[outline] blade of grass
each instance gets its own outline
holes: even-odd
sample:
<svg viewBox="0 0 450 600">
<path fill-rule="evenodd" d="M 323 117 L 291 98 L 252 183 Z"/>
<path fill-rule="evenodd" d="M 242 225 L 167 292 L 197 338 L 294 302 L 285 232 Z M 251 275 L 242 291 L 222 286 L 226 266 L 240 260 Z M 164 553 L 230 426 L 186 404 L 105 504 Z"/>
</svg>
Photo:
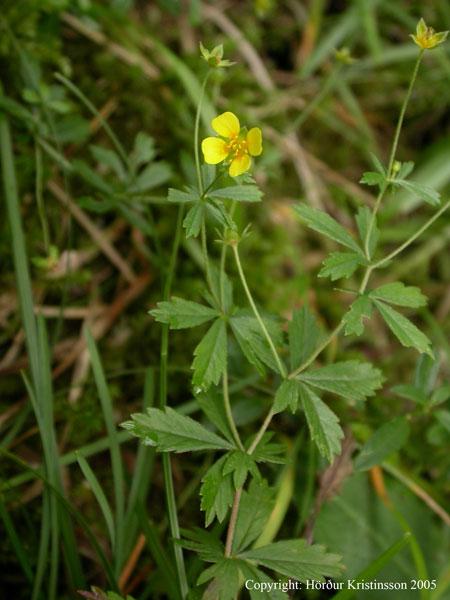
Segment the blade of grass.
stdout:
<svg viewBox="0 0 450 600">
<path fill-rule="evenodd" d="M 369 581 L 375 577 L 391 560 L 395 556 L 409 543 L 411 543 L 411 535 L 408 531 L 404 536 L 391 545 L 387 550 L 380 555 L 353 579 L 356 582 Z M 333 596 L 333 600 L 347 600 L 355 595 L 356 590 L 345 588 Z"/>
<path fill-rule="evenodd" d="M 140 444 L 138 450 L 129 493 L 127 510 L 125 516 L 125 529 L 127 532 L 127 550 L 125 554 L 128 555 L 136 537 L 138 522 L 136 514 L 136 508 L 138 501 L 144 505 L 148 492 L 154 463 L 155 451 L 153 448 Z M 150 367 L 146 372 L 145 376 L 143 406 L 144 411 L 153 405 L 155 385 L 154 370 Z"/>
<path fill-rule="evenodd" d="M 170 561 L 159 539 L 158 531 L 155 525 L 147 518 L 144 507 L 140 502 L 136 507 L 140 525 L 145 536 L 148 547 L 160 571 L 160 575 L 165 579 L 167 587 L 167 593 L 172 600 L 180 600 L 181 597 L 176 583 L 176 574 Z"/>
<path fill-rule="evenodd" d="M 20 536 L 17 532 L 13 522 L 8 512 L 2 499 L 0 499 L 0 518 L 2 519 L 4 526 L 6 532 L 14 549 L 16 555 L 24 573 L 28 581 L 31 583 L 33 582 L 33 570 L 26 552 L 21 541 Z"/>
<path fill-rule="evenodd" d="M 33 478 L 41 480 L 51 493 L 65 510 L 73 516 L 83 529 L 88 539 L 96 553 L 103 567 L 108 580 L 108 584 L 114 591 L 118 591 L 114 573 L 103 551 L 87 521 L 79 511 L 73 507 L 70 503 L 56 487 L 51 484 L 48 478 L 31 467 L 23 460 L 7 450 L 0 449 L 0 454 L 13 462 L 21 468 L 30 472 Z M 82 587 L 87 587 L 84 583 Z"/>
<path fill-rule="evenodd" d="M 53 395 L 51 381 L 51 365 L 45 328 L 43 319 L 37 320 L 34 314 L 32 286 L 29 273 L 25 239 L 22 224 L 9 123 L 5 115 L 0 111 L 0 128 L 1 170 L 3 178 L 4 196 L 6 201 L 7 215 L 11 232 L 12 249 L 22 320 L 26 336 L 26 344 L 29 358 L 32 384 L 28 386 L 38 425 L 44 453 L 45 468 L 51 483 L 62 490 L 59 471 L 58 454 L 53 419 Z M 69 538 L 74 538 L 70 522 L 66 519 L 66 515 L 51 510 L 52 526 L 52 559 L 50 599 L 55 592 L 58 568 L 56 563 L 59 552 L 58 540 L 59 532 L 58 522 L 63 526 L 63 541 L 70 580 L 73 585 L 83 586 L 84 579 L 76 546 L 70 547 Z M 0 96 L 4 92 L 0 86 Z"/>
<path fill-rule="evenodd" d="M 96 476 L 89 465 L 89 464 L 82 456 L 78 455 L 77 457 L 78 463 L 98 503 L 106 523 L 108 530 L 112 548 L 115 549 L 115 535 L 114 520 L 111 508 L 104 492 Z"/>
<path fill-rule="evenodd" d="M 86 329 L 85 334 L 95 380 L 99 396 L 110 445 L 110 450 L 112 470 L 115 501 L 116 521 L 116 529 L 115 538 L 116 542 L 115 563 L 115 572 L 118 577 L 123 561 L 123 543 L 125 538 L 124 523 L 125 497 L 125 490 L 123 468 L 119 444 L 117 438 L 117 431 L 114 418 L 112 401 L 95 341 L 88 329 Z"/>
</svg>

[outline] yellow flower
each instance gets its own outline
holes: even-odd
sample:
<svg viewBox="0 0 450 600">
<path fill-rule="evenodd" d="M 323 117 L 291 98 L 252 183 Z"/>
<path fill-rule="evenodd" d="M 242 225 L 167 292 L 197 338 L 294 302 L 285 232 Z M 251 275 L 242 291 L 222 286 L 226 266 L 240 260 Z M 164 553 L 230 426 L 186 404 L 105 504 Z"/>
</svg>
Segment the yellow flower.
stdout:
<svg viewBox="0 0 450 600">
<path fill-rule="evenodd" d="M 201 145 L 205 162 L 209 164 L 217 164 L 223 161 L 230 161 L 229 170 L 230 176 L 235 177 L 247 171 L 251 165 L 251 156 L 259 156 L 262 152 L 262 133 L 260 128 L 254 127 L 247 132 L 246 129 L 241 129 L 239 119 L 231 112 L 225 112 L 212 120 L 211 125 L 219 137 L 208 137 L 203 140 Z"/>
<path fill-rule="evenodd" d="M 421 18 L 417 25 L 416 30 L 416 34 L 410 34 L 415 43 L 423 50 L 430 49 L 434 48 L 445 41 L 448 35 L 448 31 L 440 32 L 435 32 L 433 28 L 427 26 L 423 18 Z"/>
</svg>

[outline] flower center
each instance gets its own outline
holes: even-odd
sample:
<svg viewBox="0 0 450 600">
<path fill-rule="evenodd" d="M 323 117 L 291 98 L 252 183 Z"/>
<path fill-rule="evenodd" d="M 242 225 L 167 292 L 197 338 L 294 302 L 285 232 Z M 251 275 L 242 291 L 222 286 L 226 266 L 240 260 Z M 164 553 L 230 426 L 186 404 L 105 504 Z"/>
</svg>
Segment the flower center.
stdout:
<svg viewBox="0 0 450 600">
<path fill-rule="evenodd" d="M 248 148 L 246 140 L 238 137 L 235 137 L 230 139 L 230 140 L 226 147 L 228 154 L 236 158 L 244 155 L 248 153 Z"/>
</svg>

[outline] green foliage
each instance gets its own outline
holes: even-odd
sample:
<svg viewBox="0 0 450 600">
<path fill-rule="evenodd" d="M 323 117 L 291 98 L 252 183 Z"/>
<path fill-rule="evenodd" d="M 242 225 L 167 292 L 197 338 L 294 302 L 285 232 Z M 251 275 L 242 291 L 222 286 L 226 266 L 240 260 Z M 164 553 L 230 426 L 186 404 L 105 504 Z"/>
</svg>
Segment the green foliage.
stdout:
<svg viewBox="0 0 450 600">
<path fill-rule="evenodd" d="M 324 547 L 319 545 L 308 546 L 305 540 L 299 539 L 277 542 L 263 547 L 242 552 L 239 556 L 287 576 L 303 582 L 309 579 L 324 581 L 324 577 L 336 577 L 343 569 L 340 556 L 326 553 Z"/>
<path fill-rule="evenodd" d="M 187 300 L 175 297 L 172 297 L 171 301 L 167 302 L 161 302 L 157 303 L 157 308 L 148 312 L 159 322 L 169 324 L 171 329 L 181 329 L 194 327 L 207 322 L 219 316 L 219 312 L 212 308 Z"/>
<path fill-rule="evenodd" d="M 211 384 L 217 384 L 226 366 L 227 360 L 227 343 L 226 324 L 223 319 L 217 319 L 211 326 L 206 334 L 194 350 L 194 359 L 192 364 L 192 368 L 194 372 L 192 380 L 193 384 L 205 390 L 209 388 Z"/>
<path fill-rule="evenodd" d="M 135 436 L 141 438 L 146 445 L 156 446 L 159 451 L 169 451 L 180 452 L 222 449 L 226 450 L 232 447 L 229 442 L 217 435 L 207 430 L 196 421 L 188 417 L 181 415 L 167 406 L 164 411 L 156 408 L 148 408 L 147 414 L 137 413 L 132 415 L 132 420 L 123 423 L 122 427 Z"/>
<path fill-rule="evenodd" d="M 362 448 L 355 461 L 355 469 L 360 470 L 366 470 L 381 463 L 388 456 L 402 448 L 409 436 L 410 428 L 407 420 L 403 417 L 399 417 L 385 424 L 374 433 Z"/>
<path fill-rule="evenodd" d="M 378 300 L 374 300 L 375 305 L 381 315 L 391 331 L 397 338 L 403 346 L 416 348 L 418 352 L 433 355 L 431 347 L 431 343 L 427 336 L 422 332 L 408 319 L 385 303 Z"/>
<path fill-rule="evenodd" d="M 306 304 L 299 310 L 295 310 L 288 327 L 289 338 L 290 365 L 292 370 L 296 369 L 310 358 L 320 343 L 323 337 L 323 332 L 315 317 Z"/>
<path fill-rule="evenodd" d="M 348 231 L 327 213 L 321 211 L 302 204 L 294 207 L 296 211 L 304 222 L 312 229 L 320 233 L 355 252 L 358 254 L 362 253 L 360 248 Z"/>
<path fill-rule="evenodd" d="M 223 521 L 233 501 L 234 490 L 232 478 L 231 474 L 223 476 L 223 468 L 228 456 L 223 456 L 208 470 L 202 480 L 202 485 L 200 489 L 201 501 L 201 508 L 205 513 L 205 525 L 209 526 L 216 516 L 219 522 Z"/>
<path fill-rule="evenodd" d="M 330 462 L 332 462 L 334 455 L 339 455 L 341 450 L 341 440 L 344 436 L 337 417 L 333 412 L 315 393 L 312 389 L 307 386 L 299 384 L 299 392 L 303 410 L 305 413 L 311 436 L 318 448 L 320 453 Z"/>
<path fill-rule="evenodd" d="M 380 388 L 384 380 L 383 376 L 380 370 L 375 368 L 370 364 L 356 361 L 348 361 L 344 362 L 338 362 L 318 369 L 306 371 L 297 377 L 301 381 L 315 388 L 333 393 L 353 402 L 365 400 L 366 398 L 374 395 L 376 390 Z"/>
<path fill-rule="evenodd" d="M 319 273 L 318 277 L 329 277 L 333 281 L 338 279 L 351 277 L 360 265 L 364 265 L 365 261 L 360 254 L 353 252 L 332 252 L 323 262 L 323 266 Z"/>
</svg>

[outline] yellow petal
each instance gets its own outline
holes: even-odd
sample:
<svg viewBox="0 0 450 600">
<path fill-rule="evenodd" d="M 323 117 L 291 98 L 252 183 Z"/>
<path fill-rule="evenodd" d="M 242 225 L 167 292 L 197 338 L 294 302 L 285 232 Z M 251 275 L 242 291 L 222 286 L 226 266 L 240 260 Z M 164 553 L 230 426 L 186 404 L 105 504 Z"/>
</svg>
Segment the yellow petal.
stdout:
<svg viewBox="0 0 450 600">
<path fill-rule="evenodd" d="M 212 128 L 220 135 L 226 138 L 234 137 L 238 135 L 240 131 L 240 124 L 238 118 L 231 112 L 225 112 L 213 119 L 211 123 Z"/>
<path fill-rule="evenodd" d="M 209 164 L 217 164 L 224 160 L 228 156 L 227 146 L 225 142 L 219 138 L 215 137 L 208 137 L 203 140 L 201 146 L 204 157 L 205 162 Z"/>
<path fill-rule="evenodd" d="M 251 162 L 250 156 L 247 154 L 243 154 L 233 159 L 230 165 L 229 170 L 229 176 L 235 177 L 240 175 L 245 172 L 250 168 Z"/>
<path fill-rule="evenodd" d="M 250 155 L 255 156 L 259 156 L 262 152 L 262 133 L 260 128 L 256 127 L 250 129 L 247 135 L 247 144 Z"/>
</svg>

